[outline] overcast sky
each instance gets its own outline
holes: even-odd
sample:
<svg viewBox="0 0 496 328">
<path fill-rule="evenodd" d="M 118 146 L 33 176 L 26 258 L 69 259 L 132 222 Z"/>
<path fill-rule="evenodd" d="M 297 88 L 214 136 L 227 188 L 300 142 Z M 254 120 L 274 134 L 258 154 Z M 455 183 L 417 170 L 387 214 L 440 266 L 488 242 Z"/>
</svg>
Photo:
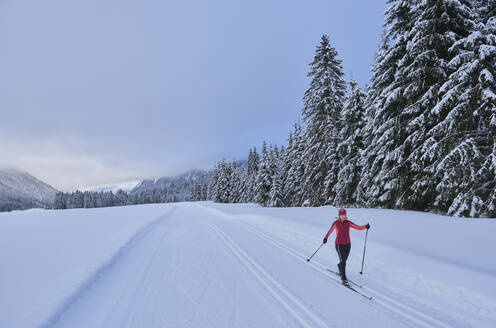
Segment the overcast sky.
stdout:
<svg viewBox="0 0 496 328">
<path fill-rule="evenodd" d="M 341 59 L 347 78 L 354 77 L 363 87 L 367 82 L 382 29 L 385 0 L 294 0 L 184 0 L 180 1 L 150 0 L 91 0 L 77 1 L 55 0 L 2 0 L 0 8 L 0 166 L 13 166 L 27 171 L 62 191 L 137 179 L 173 175 L 195 168 L 209 168 L 222 157 L 229 160 L 246 158 L 249 148 L 255 146 L 259 149 L 263 140 L 281 145 L 285 143 L 292 124 L 300 118 L 303 94 L 308 86 L 308 67 L 322 34 L 328 34 Z"/>
</svg>

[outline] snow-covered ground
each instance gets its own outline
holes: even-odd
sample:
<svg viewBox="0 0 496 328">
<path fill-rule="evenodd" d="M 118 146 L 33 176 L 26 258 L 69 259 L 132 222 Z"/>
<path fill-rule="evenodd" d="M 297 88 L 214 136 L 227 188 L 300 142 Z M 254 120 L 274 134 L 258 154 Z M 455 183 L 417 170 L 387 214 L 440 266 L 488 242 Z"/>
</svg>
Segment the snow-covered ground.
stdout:
<svg viewBox="0 0 496 328">
<path fill-rule="evenodd" d="M 337 211 L 333 207 L 310 208 L 264 208 L 250 204 L 229 205 L 200 202 L 133 206 L 97 209 L 51 210 L 33 210 L 0 214 L 0 327 L 307 327 L 493 327 L 496 322 L 496 263 L 494 259 L 496 219 L 459 219 L 418 212 L 368 209 L 348 209 L 348 216 L 357 224 L 370 223 L 364 273 L 360 273 L 365 231 L 351 231 L 352 248 L 348 264 L 349 278 L 362 285 L 361 291 L 373 297 L 371 302 L 339 284 L 327 268 L 335 269 L 338 258 L 333 246 L 334 235 L 309 263 L 305 260 L 321 243 Z"/>
</svg>

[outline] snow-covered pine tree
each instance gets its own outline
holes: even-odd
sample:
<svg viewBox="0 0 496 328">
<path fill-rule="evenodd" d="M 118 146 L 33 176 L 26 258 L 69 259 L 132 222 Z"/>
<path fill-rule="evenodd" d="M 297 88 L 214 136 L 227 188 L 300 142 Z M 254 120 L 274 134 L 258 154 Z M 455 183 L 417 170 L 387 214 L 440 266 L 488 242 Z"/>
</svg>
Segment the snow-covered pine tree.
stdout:
<svg viewBox="0 0 496 328">
<path fill-rule="evenodd" d="M 269 197 L 270 197 L 269 204 L 269 206 L 274 207 L 281 207 L 285 206 L 285 202 L 283 196 L 283 187 L 282 182 L 281 171 L 277 171 L 275 176 L 274 177 Z"/>
<path fill-rule="evenodd" d="M 482 39 L 476 52 L 479 56 L 479 59 L 485 67 L 481 72 L 479 76 L 480 90 L 480 105 L 477 109 L 478 115 L 482 117 L 483 124 L 480 126 L 485 129 L 482 131 L 487 137 L 487 144 L 492 146 L 490 151 L 484 153 L 488 154 L 481 167 L 476 174 L 476 182 L 474 185 L 474 192 L 483 202 L 480 212 L 481 216 L 496 217 L 496 0 L 479 0 L 478 5 L 478 22 L 476 31 L 481 31 Z"/>
<path fill-rule="evenodd" d="M 67 207 L 66 202 L 67 204 L 67 194 L 62 192 L 57 192 L 55 198 L 54 205 L 54 209 L 66 209 Z"/>
<path fill-rule="evenodd" d="M 217 203 L 219 198 L 218 194 L 218 190 L 220 174 L 220 162 L 219 162 L 215 165 L 214 172 L 208 190 L 208 199 L 213 201 Z"/>
<path fill-rule="evenodd" d="M 240 186 L 241 182 L 239 169 L 235 160 L 234 159 L 230 166 L 231 175 L 230 178 L 230 187 L 229 198 L 228 202 L 231 203 L 238 203 L 241 201 L 241 197 Z"/>
<path fill-rule="evenodd" d="M 287 169 L 287 174 L 284 191 L 285 190 L 284 198 L 288 206 L 300 206 L 303 202 L 303 193 L 302 186 L 305 166 L 304 164 L 303 155 L 305 148 L 305 143 L 301 126 L 299 123 L 295 123 L 293 132 L 290 136 L 285 162 L 285 165 Z"/>
<path fill-rule="evenodd" d="M 472 31 L 468 36 L 456 41 L 448 50 L 453 57 L 449 64 L 451 74 L 440 90 L 441 99 L 433 111 L 439 118 L 439 123 L 429 131 L 430 140 L 427 155 L 436 171 L 439 182 L 437 189 L 436 206 L 451 215 L 464 216 L 478 216 L 486 212 L 484 204 L 494 188 L 494 175 L 491 171 L 492 161 L 491 154 L 493 149 L 496 126 L 496 86 L 495 82 L 496 66 L 495 1 L 483 0 L 466 4 L 466 9 L 475 22 L 471 21 Z"/>
<path fill-rule="evenodd" d="M 364 145 L 365 149 L 361 158 L 362 174 L 357 190 L 357 203 L 372 207 L 380 206 L 393 207 L 395 202 L 394 196 L 399 188 L 394 184 L 383 179 L 383 168 L 398 166 L 397 163 L 404 161 L 400 153 L 393 154 L 394 146 L 394 141 L 401 134 L 401 127 L 397 123 L 397 119 L 406 101 L 402 95 L 401 85 L 398 80 L 398 67 L 401 60 L 406 55 L 406 35 L 413 23 L 410 12 L 415 0 L 388 0 L 389 6 L 385 13 L 384 29 L 379 48 L 372 69 L 372 75 L 367 91 L 364 134 Z"/>
<path fill-rule="evenodd" d="M 278 172 L 281 185 L 281 198 L 284 204 L 284 206 L 288 206 L 288 202 L 286 198 L 285 199 L 287 185 L 288 171 L 289 171 L 286 167 L 286 162 L 287 152 L 287 147 L 283 146 L 282 145 L 279 151 L 278 164 Z"/>
<path fill-rule="evenodd" d="M 361 171 L 360 158 L 363 147 L 363 132 L 365 104 L 364 103 L 366 96 L 356 81 L 352 80 L 350 83 L 350 88 L 342 115 L 343 121 L 342 128 L 340 132 L 342 140 L 338 147 L 339 161 L 339 172 L 337 182 L 334 186 L 334 191 L 336 195 L 335 204 L 342 207 L 355 205 L 357 201 L 356 193 Z"/>
<path fill-rule="evenodd" d="M 256 182 L 259 164 L 260 159 L 256 149 L 256 147 L 254 147 L 253 151 L 250 149 L 247 166 L 247 174 L 245 178 L 245 184 L 246 188 L 245 192 L 244 202 L 255 202 L 256 194 Z"/>
<path fill-rule="evenodd" d="M 95 199 L 94 192 L 86 191 L 83 194 L 83 207 L 86 208 L 94 208 L 95 206 Z"/>
<path fill-rule="evenodd" d="M 483 206 L 481 211 L 484 216 L 491 217 L 496 217 L 496 140 L 493 144 L 493 148 L 491 153 L 486 160 L 483 165 L 478 175 L 478 178 L 485 182 L 482 186 L 482 192 L 487 196 L 484 200 Z"/>
<path fill-rule="evenodd" d="M 278 146 L 276 145 L 270 145 L 269 152 L 269 163 L 270 173 L 272 177 L 274 177 L 278 169 L 279 151 Z"/>
<path fill-rule="evenodd" d="M 247 166 L 248 173 L 249 175 L 256 174 L 257 170 L 258 172 L 259 160 L 259 156 L 257 152 L 256 147 L 254 147 L 253 150 L 250 149 L 248 157 Z"/>
<path fill-rule="evenodd" d="M 198 201 L 204 200 L 202 195 L 202 191 L 203 183 L 202 181 L 196 181 L 195 184 L 195 200 Z"/>
<path fill-rule="evenodd" d="M 290 186 L 291 180 L 289 176 L 290 169 L 293 162 L 291 158 L 294 145 L 293 138 L 293 132 L 290 133 L 288 137 L 288 142 L 287 146 L 281 154 L 280 160 L 281 162 L 280 172 L 282 180 L 282 196 L 285 202 L 285 206 L 292 206 L 288 197 L 291 193 Z"/>
<path fill-rule="evenodd" d="M 240 167 L 237 169 L 237 173 L 239 180 L 237 184 L 237 191 L 236 191 L 239 196 L 238 203 L 244 203 L 248 202 L 247 199 L 248 198 L 247 191 L 248 188 L 247 185 L 248 182 L 247 167 Z"/>
<path fill-rule="evenodd" d="M 400 116 L 400 124 L 404 129 L 407 137 L 395 146 L 405 156 L 405 168 L 403 184 L 407 191 L 396 201 L 401 208 L 422 209 L 432 208 L 435 200 L 437 182 L 435 178 L 436 173 L 430 161 L 433 157 L 426 156 L 427 148 L 437 141 L 429 135 L 429 130 L 438 125 L 442 118 L 435 109 L 439 101 L 439 92 L 449 77 L 451 70 L 449 64 L 455 55 L 450 50 L 456 42 L 468 36 L 473 28 L 475 15 L 471 9 L 472 0 L 460 0 L 456 1 L 440 0 L 426 0 L 418 3 L 412 10 L 411 14 L 414 20 L 414 24 L 411 31 L 407 35 L 407 54 L 400 63 L 399 73 L 403 78 L 403 95 L 407 98 L 407 103 Z M 450 129 L 450 133 L 457 133 L 460 128 Z"/>
<path fill-rule="evenodd" d="M 272 179 L 272 183 L 269 195 L 269 206 L 274 207 L 281 207 L 285 205 L 283 197 L 283 188 L 282 167 L 281 160 L 280 156 L 281 154 L 278 150 L 276 145 L 273 149 L 271 146 L 270 160 L 271 164 L 270 164 Z"/>
<path fill-rule="evenodd" d="M 240 202 L 244 203 L 248 203 L 253 202 L 253 193 L 254 183 L 252 183 L 251 175 L 250 177 L 247 172 L 248 172 L 247 167 L 246 167 L 241 170 L 240 176 L 241 184 L 240 182 L 240 187 L 244 189 L 240 190 L 241 199 L 240 197 Z"/>
<path fill-rule="evenodd" d="M 365 176 L 360 189 L 366 190 L 369 206 L 381 206 L 414 209 L 426 209 L 432 206 L 436 193 L 435 189 L 436 185 L 431 167 L 424 156 L 427 148 L 428 131 L 437 124 L 437 119 L 432 110 L 438 101 L 438 90 L 447 79 L 449 72 L 448 63 L 452 57 L 448 50 L 456 41 L 468 35 L 470 24 L 470 13 L 464 1 L 427 0 L 413 2 L 393 1 L 392 9 L 386 19 L 386 33 L 383 41 L 389 44 L 381 46 L 381 52 L 377 58 L 386 62 L 394 57 L 387 67 L 380 63 L 375 63 L 371 87 L 371 106 L 375 112 L 373 123 L 366 128 L 372 135 L 366 142 L 368 146 L 365 152 Z M 395 29 L 394 34 L 387 29 Z"/>
<path fill-rule="evenodd" d="M 190 196 L 190 200 L 193 201 L 199 201 L 200 199 L 200 185 L 198 181 L 193 181 L 192 184 Z"/>
<path fill-rule="evenodd" d="M 326 153 L 326 160 L 329 169 L 324 181 L 324 186 L 327 197 L 326 203 L 336 205 L 335 199 L 336 197 L 336 191 L 335 186 L 338 182 L 338 178 L 340 167 L 340 155 L 338 152 L 339 145 L 342 141 L 342 137 L 340 133 L 341 128 L 347 123 L 342 121 L 342 111 L 344 107 L 345 93 L 344 80 L 343 82 L 343 92 L 340 92 L 342 99 L 341 110 L 336 109 L 332 112 L 330 121 L 331 123 L 329 128 L 330 138 L 330 143 Z"/>
<path fill-rule="evenodd" d="M 264 140 L 262 148 L 262 157 L 260 161 L 256 178 L 255 193 L 255 202 L 263 206 L 267 206 L 269 199 L 269 195 L 272 184 L 272 176 L 270 158 L 270 154 L 267 149 L 267 145 Z"/>
<path fill-rule="evenodd" d="M 115 203 L 115 206 L 122 206 L 129 205 L 129 198 L 128 194 L 124 191 L 120 189 L 115 193 L 114 199 Z"/>
<path fill-rule="evenodd" d="M 109 192 L 104 192 L 105 206 L 106 207 L 113 207 L 114 205 L 114 195 L 112 191 L 107 191 Z"/>
<path fill-rule="evenodd" d="M 222 159 L 219 165 L 219 177 L 217 183 L 217 197 L 215 200 L 216 202 L 227 203 L 229 202 L 231 189 L 231 165 Z"/>
<path fill-rule="evenodd" d="M 305 136 L 306 145 L 304 155 L 305 170 L 303 180 L 303 189 L 304 197 L 309 200 L 312 206 L 317 206 L 333 202 L 332 186 L 337 182 L 337 160 L 336 153 L 338 141 L 339 119 L 343 106 L 345 91 L 341 62 L 337 57 L 337 52 L 330 44 L 328 36 L 323 35 L 313 60 L 310 64 L 310 70 L 308 74 L 312 79 L 303 99 L 304 103 L 302 111 L 302 116 L 306 125 Z"/>
<path fill-rule="evenodd" d="M 206 200 L 208 199 L 208 195 L 209 183 L 207 181 L 203 181 L 201 188 L 201 200 Z"/>
<path fill-rule="evenodd" d="M 202 180 L 198 180 L 194 182 L 195 184 L 195 199 L 196 201 L 200 201 L 204 200 L 202 193 L 202 190 L 204 182 Z"/>
<path fill-rule="evenodd" d="M 290 172 L 292 162 L 291 157 L 291 153 L 294 146 L 293 143 L 293 132 L 290 132 L 288 139 L 288 144 L 284 152 L 281 157 L 281 172 L 283 188 L 283 197 L 286 201 L 286 205 L 290 206 L 290 203 L 286 197 L 290 194 L 289 183 L 290 185 L 289 170 Z"/>
<path fill-rule="evenodd" d="M 190 197 L 190 201 L 197 201 L 196 197 L 197 193 L 197 189 L 196 182 L 193 182 L 193 184 L 191 190 Z"/>
</svg>

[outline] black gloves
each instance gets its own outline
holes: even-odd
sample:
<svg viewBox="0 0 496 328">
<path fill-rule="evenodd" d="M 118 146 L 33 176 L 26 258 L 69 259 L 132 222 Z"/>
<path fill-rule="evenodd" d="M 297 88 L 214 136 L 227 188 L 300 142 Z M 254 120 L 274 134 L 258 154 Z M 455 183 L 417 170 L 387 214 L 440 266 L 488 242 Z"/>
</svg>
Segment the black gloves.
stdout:
<svg viewBox="0 0 496 328">
<path fill-rule="evenodd" d="M 326 244 L 327 242 L 327 238 L 324 238 L 323 240 L 323 244 Z"/>
<path fill-rule="evenodd" d="M 368 223 L 367 222 L 366 227 L 367 230 L 370 229 L 370 224 Z"/>
</svg>

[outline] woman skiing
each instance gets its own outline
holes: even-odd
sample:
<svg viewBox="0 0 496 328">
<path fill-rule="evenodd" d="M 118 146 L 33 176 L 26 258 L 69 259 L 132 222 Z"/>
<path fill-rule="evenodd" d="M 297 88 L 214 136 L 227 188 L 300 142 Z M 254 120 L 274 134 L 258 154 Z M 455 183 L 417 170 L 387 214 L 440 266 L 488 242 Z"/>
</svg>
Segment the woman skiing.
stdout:
<svg viewBox="0 0 496 328">
<path fill-rule="evenodd" d="M 323 243 L 326 244 L 329 236 L 336 229 L 336 235 L 335 245 L 340 261 L 337 266 L 338 266 L 339 271 L 343 284 L 348 284 L 346 273 L 346 261 L 350 252 L 351 248 L 351 244 L 349 232 L 349 228 L 351 227 L 357 230 L 362 230 L 371 228 L 369 223 L 362 226 L 358 226 L 351 221 L 347 219 L 346 210 L 341 207 L 338 211 L 338 219 L 334 221 L 329 230 L 323 239 Z"/>
</svg>

